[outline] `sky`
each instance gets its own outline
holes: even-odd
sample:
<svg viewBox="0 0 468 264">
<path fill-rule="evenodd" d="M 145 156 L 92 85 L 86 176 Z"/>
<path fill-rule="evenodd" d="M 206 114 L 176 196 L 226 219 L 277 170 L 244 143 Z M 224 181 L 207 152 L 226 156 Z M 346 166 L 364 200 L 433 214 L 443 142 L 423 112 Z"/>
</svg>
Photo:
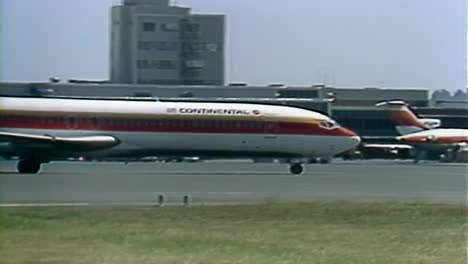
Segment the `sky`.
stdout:
<svg viewBox="0 0 468 264">
<path fill-rule="evenodd" d="M 296 0 L 282 1 L 260 0 L 178 0 L 172 2 L 178 5 L 191 7 L 194 13 L 204 13 L 227 14 L 226 45 L 226 82 L 244 82 L 254 85 L 266 85 L 272 83 L 281 83 L 292 86 L 307 86 L 320 83 L 340 87 L 373 87 L 446 89 L 453 91 L 467 88 L 467 16 L 467 0 Z M 116 0 L 0 0 L 0 81 L 45 81 L 54 76 L 65 80 L 70 78 L 109 79 L 109 11 L 111 6 L 121 2 Z"/>
</svg>

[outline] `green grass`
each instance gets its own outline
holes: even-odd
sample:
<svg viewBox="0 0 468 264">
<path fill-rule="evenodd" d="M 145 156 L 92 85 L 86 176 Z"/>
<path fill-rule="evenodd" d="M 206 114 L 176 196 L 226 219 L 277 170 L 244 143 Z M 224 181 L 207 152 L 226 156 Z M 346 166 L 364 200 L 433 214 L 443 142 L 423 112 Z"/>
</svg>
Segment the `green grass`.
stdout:
<svg viewBox="0 0 468 264">
<path fill-rule="evenodd" d="M 0 263 L 148 263 L 211 264 L 236 263 L 240 264 L 307 263 L 360 263 L 410 263 L 466 263 L 465 228 L 466 212 L 463 206 L 381 203 L 332 203 L 275 204 L 227 206 L 202 206 L 189 208 L 175 207 L 151 208 L 147 207 L 81 208 L 0 208 Z"/>
</svg>

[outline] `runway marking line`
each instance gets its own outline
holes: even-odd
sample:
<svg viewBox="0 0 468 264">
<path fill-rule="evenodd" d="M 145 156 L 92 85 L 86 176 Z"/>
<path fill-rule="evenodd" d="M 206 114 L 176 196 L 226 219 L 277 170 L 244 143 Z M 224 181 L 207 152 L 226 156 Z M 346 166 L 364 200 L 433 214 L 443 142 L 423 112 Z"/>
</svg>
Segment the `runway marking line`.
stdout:
<svg viewBox="0 0 468 264">
<path fill-rule="evenodd" d="M 0 204 L 0 207 L 58 207 L 79 206 L 88 206 L 92 204 L 86 203 L 6 203 L 4 204 Z"/>
<path fill-rule="evenodd" d="M 23 203 L 25 204 L 20 203 L 0 204 L 0 208 L 28 207 L 98 207 L 102 206 L 107 207 L 119 207 L 138 206 L 147 207 L 145 206 L 156 207 L 161 207 L 161 205 L 155 202 L 154 203 L 146 202 L 139 203 Z M 223 202 L 219 203 L 215 202 L 191 202 L 190 205 L 195 206 L 222 206 L 243 205 L 247 205 L 264 204 L 264 202 Z M 185 204 L 182 202 L 167 202 L 162 206 L 182 206 Z"/>
</svg>

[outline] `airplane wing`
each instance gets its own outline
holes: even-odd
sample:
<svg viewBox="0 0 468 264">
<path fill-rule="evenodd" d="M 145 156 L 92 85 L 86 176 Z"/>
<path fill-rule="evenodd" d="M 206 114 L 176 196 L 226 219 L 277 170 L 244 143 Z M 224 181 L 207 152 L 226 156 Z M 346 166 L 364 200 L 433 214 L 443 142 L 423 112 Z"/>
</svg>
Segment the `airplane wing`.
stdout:
<svg viewBox="0 0 468 264">
<path fill-rule="evenodd" d="M 121 143 L 120 140 L 112 136 L 106 135 L 85 136 L 71 137 L 56 137 L 49 135 L 40 135 L 16 133 L 4 132 L 0 131 L 0 142 L 7 142 L 12 144 L 16 147 L 19 147 L 31 149 L 63 149 L 69 151 L 91 151 L 111 148 Z"/>
</svg>

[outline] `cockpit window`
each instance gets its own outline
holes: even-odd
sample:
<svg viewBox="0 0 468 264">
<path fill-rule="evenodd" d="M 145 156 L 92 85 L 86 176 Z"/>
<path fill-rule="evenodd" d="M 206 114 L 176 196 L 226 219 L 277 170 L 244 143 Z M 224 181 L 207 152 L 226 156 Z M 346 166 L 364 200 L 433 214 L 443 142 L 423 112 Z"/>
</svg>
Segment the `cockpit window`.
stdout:
<svg viewBox="0 0 468 264">
<path fill-rule="evenodd" d="M 321 121 L 320 121 L 319 125 L 324 128 L 329 129 L 334 129 L 340 126 L 338 124 L 336 121 L 330 120 L 323 120 Z"/>
</svg>

